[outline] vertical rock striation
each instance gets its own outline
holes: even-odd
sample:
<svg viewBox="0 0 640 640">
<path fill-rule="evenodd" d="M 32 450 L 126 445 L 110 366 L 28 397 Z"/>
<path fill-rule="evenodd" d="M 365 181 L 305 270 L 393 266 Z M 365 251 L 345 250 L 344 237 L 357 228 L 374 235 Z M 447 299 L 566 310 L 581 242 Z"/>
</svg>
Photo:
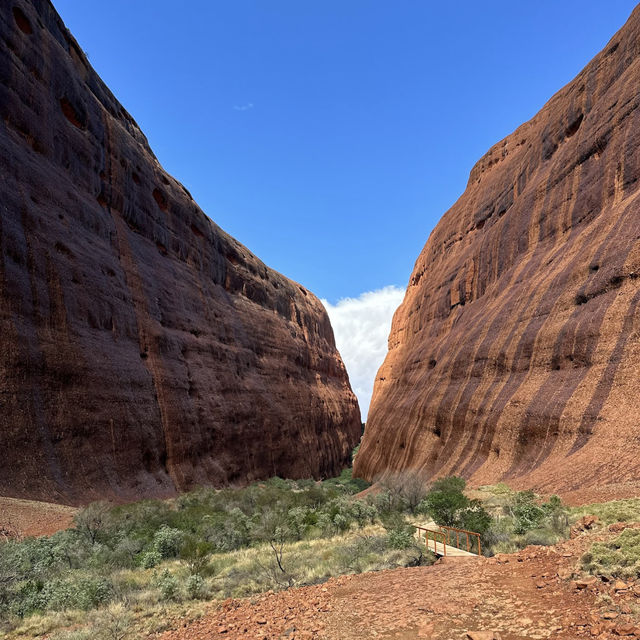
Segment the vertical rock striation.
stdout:
<svg viewBox="0 0 640 640">
<path fill-rule="evenodd" d="M 241 483 L 274 475 L 293 477 L 325 476 L 340 472 L 360 434 L 360 416 L 324 307 L 312 293 L 270 269 L 205 216 L 182 185 L 163 171 L 135 122 L 102 83 L 48 0 L 11 0 L 0 4 L 0 461 L 0 494 L 54 500 L 82 501 L 106 496 L 125 498 L 170 494 L 200 484 Z"/>
<path fill-rule="evenodd" d="M 479 484 L 507 479 L 553 491 L 574 489 L 586 485 L 622 482 L 637 477 L 640 470 L 640 148 L 640 8 L 635 10 L 627 23 L 575 79 L 555 95 L 535 117 L 492 148 L 472 169 L 466 191 L 434 229 L 415 265 L 403 303 L 395 315 L 386 359 L 377 376 L 367 428 L 354 471 L 367 479 L 393 470 L 416 469 L 429 476 L 457 473 Z"/>
</svg>

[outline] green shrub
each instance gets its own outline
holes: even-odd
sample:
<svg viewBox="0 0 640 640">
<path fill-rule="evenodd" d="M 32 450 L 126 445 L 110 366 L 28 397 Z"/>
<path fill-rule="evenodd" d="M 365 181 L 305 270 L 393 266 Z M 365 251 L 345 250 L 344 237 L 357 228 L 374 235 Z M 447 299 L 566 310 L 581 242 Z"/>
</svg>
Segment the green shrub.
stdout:
<svg viewBox="0 0 640 640">
<path fill-rule="evenodd" d="M 329 489 L 333 488 L 338 489 L 341 493 L 352 494 L 360 493 L 372 485 L 361 478 L 355 478 L 353 477 L 351 468 L 345 468 L 337 478 L 330 479 L 323 482 L 323 486 Z"/>
<path fill-rule="evenodd" d="M 528 531 L 539 527 L 545 515 L 545 511 L 535 502 L 535 494 L 531 491 L 521 491 L 516 494 L 513 504 L 510 508 L 514 519 L 514 531 L 518 534 L 522 534 Z"/>
<path fill-rule="evenodd" d="M 213 548 L 212 544 L 203 540 L 199 540 L 193 536 L 188 536 L 182 546 L 180 553 L 180 558 L 187 566 L 191 575 L 196 575 L 201 576 L 209 572 L 210 559 Z"/>
<path fill-rule="evenodd" d="M 338 533 L 347 531 L 350 525 L 349 520 L 346 516 L 340 513 L 338 513 L 333 516 L 332 521 L 333 525 Z"/>
<path fill-rule="evenodd" d="M 191 599 L 202 599 L 206 598 L 208 594 L 205 580 L 200 574 L 194 573 L 188 577 L 186 584 L 186 589 L 187 593 Z"/>
<path fill-rule="evenodd" d="M 387 489 L 378 493 L 375 497 L 375 507 L 379 514 L 383 517 L 387 514 L 397 513 L 405 510 L 406 505 L 399 494 Z"/>
<path fill-rule="evenodd" d="M 45 582 L 34 580 L 29 580 L 23 583 L 15 595 L 10 609 L 15 616 L 22 617 L 35 612 L 43 612 L 48 610 L 59 611 L 67 609 L 81 609 L 86 611 L 107 604 L 113 598 L 114 592 L 112 583 L 104 577 L 87 576 L 74 579 L 56 579 Z"/>
<path fill-rule="evenodd" d="M 432 517 L 435 522 L 440 525 L 457 527 L 460 523 L 460 513 L 469 506 L 469 499 L 464 495 L 463 491 L 466 485 L 465 481 L 461 478 L 453 476 L 438 480 L 433 483 L 427 495 L 418 506 L 417 510 L 421 513 L 425 513 Z"/>
<path fill-rule="evenodd" d="M 488 531 L 492 523 L 492 518 L 479 500 L 470 500 L 463 492 L 466 485 L 464 479 L 453 476 L 438 480 L 434 482 L 425 498 L 418 507 L 418 511 L 430 515 L 437 524 L 464 529 L 482 534 Z"/>
<path fill-rule="evenodd" d="M 150 550 L 143 554 L 141 560 L 141 566 L 145 569 L 150 569 L 155 567 L 161 563 L 163 559 L 162 555 L 158 551 L 154 550 Z"/>
<path fill-rule="evenodd" d="M 179 596 L 179 583 L 177 578 L 170 573 L 168 569 L 164 569 L 160 575 L 156 579 L 156 585 L 160 592 L 162 599 L 168 601 L 178 600 Z"/>
<path fill-rule="evenodd" d="M 613 501 L 605 503 L 588 505 L 572 509 L 572 515 L 576 519 L 588 514 L 597 516 L 601 520 L 603 524 L 607 525 L 618 522 L 633 522 L 640 521 L 640 498 L 633 498 Z"/>
<path fill-rule="evenodd" d="M 462 511 L 459 515 L 460 528 L 475 532 L 483 535 L 489 528 L 492 524 L 493 520 L 480 501 L 476 500 L 472 500 L 467 508 Z"/>
<path fill-rule="evenodd" d="M 640 529 L 626 529 L 613 540 L 608 542 L 597 542 L 592 545 L 588 552 L 583 555 L 581 559 L 583 569 L 595 575 L 610 577 L 635 578 L 640 574 Z"/>
<path fill-rule="evenodd" d="M 76 593 L 76 607 L 85 610 L 100 607 L 110 602 L 114 595 L 114 590 L 111 581 L 103 577 L 86 577 L 75 581 L 74 586 Z"/>
<path fill-rule="evenodd" d="M 137 565 L 139 555 L 144 546 L 142 541 L 130 538 L 125 535 L 117 541 L 111 555 L 111 561 L 115 566 L 123 568 L 131 568 Z"/>
<path fill-rule="evenodd" d="M 249 545 L 251 541 L 251 531 L 252 523 L 250 518 L 238 507 L 234 507 L 228 511 L 220 525 L 210 534 L 209 539 L 217 550 L 222 551 L 230 551 L 244 547 Z"/>
<path fill-rule="evenodd" d="M 164 525 L 155 533 L 153 540 L 153 548 L 163 559 L 177 557 L 184 540 L 184 532 Z"/>
<path fill-rule="evenodd" d="M 388 546 L 393 549 L 406 549 L 413 544 L 413 536 L 411 532 L 405 528 L 398 528 L 390 530 L 387 537 Z"/>
</svg>

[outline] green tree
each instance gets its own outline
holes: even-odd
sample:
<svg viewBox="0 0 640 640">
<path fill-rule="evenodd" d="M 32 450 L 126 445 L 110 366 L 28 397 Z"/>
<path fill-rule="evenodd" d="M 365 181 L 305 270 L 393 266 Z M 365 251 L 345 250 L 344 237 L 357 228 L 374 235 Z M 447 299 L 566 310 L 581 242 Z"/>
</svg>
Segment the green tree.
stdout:
<svg viewBox="0 0 640 640">
<path fill-rule="evenodd" d="M 518 534 L 522 534 L 532 529 L 539 527 L 545 516 L 545 512 L 536 502 L 536 498 L 533 491 L 528 490 L 517 493 L 510 508 L 514 521 L 514 531 Z"/>
<path fill-rule="evenodd" d="M 466 483 L 462 478 L 453 476 L 438 480 L 433 483 L 427 495 L 418 506 L 418 511 L 430 515 L 436 524 L 455 527 L 460 525 L 460 513 L 465 509 L 469 507 L 470 501 L 463 493 Z"/>
</svg>

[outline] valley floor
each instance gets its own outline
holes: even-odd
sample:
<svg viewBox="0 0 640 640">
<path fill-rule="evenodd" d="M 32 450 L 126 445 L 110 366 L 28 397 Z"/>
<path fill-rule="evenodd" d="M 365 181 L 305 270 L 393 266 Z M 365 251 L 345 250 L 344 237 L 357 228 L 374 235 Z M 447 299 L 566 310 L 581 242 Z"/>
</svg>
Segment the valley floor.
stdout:
<svg viewBox="0 0 640 640">
<path fill-rule="evenodd" d="M 216 606 L 205 617 L 182 628 L 180 621 L 175 621 L 176 630 L 161 635 L 161 640 L 277 640 L 361 640 L 373 638 L 406 640 L 415 639 L 447 640 L 458 639 L 490 640 L 495 637 L 504 640 L 595 637 L 600 638 L 640 637 L 640 622 L 637 617 L 640 601 L 640 586 L 616 591 L 619 584 L 586 579 L 583 583 L 577 572 L 580 556 L 595 540 L 611 538 L 614 534 L 606 531 L 600 534 L 586 534 L 553 547 L 529 547 L 518 553 L 491 558 L 447 559 L 431 566 L 338 577 L 320 585 L 267 594 L 252 599 L 228 600 Z"/>
</svg>

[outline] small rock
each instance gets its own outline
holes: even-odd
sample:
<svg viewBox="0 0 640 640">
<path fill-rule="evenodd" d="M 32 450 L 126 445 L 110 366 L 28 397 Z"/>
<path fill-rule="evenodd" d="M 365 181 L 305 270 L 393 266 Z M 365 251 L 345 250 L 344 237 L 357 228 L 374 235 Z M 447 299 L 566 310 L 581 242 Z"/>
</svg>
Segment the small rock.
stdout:
<svg viewBox="0 0 640 640">
<path fill-rule="evenodd" d="M 613 629 L 613 633 L 619 636 L 628 636 L 635 635 L 636 629 L 635 625 L 628 623 L 618 625 Z"/>
<path fill-rule="evenodd" d="M 608 611 L 604 613 L 603 613 L 601 617 L 606 620 L 611 620 L 617 618 L 619 614 L 616 612 Z"/>
<path fill-rule="evenodd" d="M 608 530 L 611 532 L 618 533 L 624 530 L 629 526 L 626 522 L 618 522 L 610 525 L 609 524 Z"/>
<path fill-rule="evenodd" d="M 616 592 L 619 591 L 624 591 L 628 589 L 628 584 L 621 580 L 616 580 L 613 586 L 613 587 Z"/>
<path fill-rule="evenodd" d="M 599 523 L 599 519 L 597 516 L 589 515 L 585 515 L 577 522 L 571 527 L 570 532 L 570 537 L 573 538 L 577 537 L 581 533 L 588 530 L 591 530 L 598 521 Z"/>
<path fill-rule="evenodd" d="M 595 584 L 597 580 L 596 577 L 590 577 L 573 581 L 573 585 L 575 589 L 581 590 L 586 589 L 591 586 Z"/>
</svg>

